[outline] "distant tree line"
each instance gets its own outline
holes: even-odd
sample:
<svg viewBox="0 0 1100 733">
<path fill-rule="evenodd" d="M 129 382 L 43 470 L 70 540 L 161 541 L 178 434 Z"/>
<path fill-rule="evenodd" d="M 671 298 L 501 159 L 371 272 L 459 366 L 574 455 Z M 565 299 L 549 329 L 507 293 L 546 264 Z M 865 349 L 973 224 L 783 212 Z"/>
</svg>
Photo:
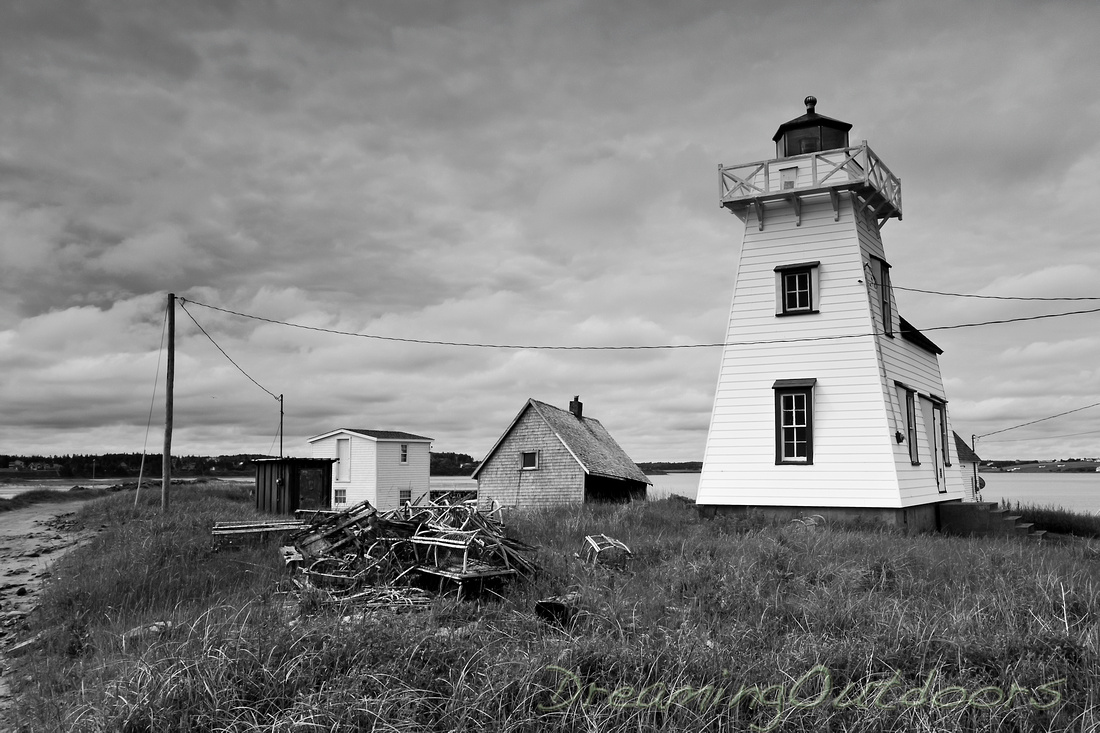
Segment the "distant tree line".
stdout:
<svg viewBox="0 0 1100 733">
<path fill-rule="evenodd" d="M 431 452 L 430 474 L 434 476 L 468 476 L 477 467 L 477 462 L 469 455 L 461 453 L 443 452 L 439 453 Z"/>
<path fill-rule="evenodd" d="M 671 472 L 681 472 L 686 473 L 701 472 L 702 465 L 702 461 L 690 461 L 686 462 L 643 462 L 637 463 L 638 467 L 646 474 L 655 475 Z"/>
<path fill-rule="evenodd" d="M 76 454 L 48 456 L 33 455 L 27 456 L 0 455 L 0 469 L 16 470 L 58 476 L 62 478 L 123 477 L 137 477 L 142 465 L 142 455 L 135 453 L 112 453 L 97 455 Z M 245 475 L 253 473 L 251 460 L 265 456 L 253 454 L 238 454 L 212 457 L 204 456 L 172 456 L 172 473 L 184 476 Z M 144 458 L 144 474 L 151 477 L 160 475 L 162 466 L 161 454 L 146 454 Z"/>
<path fill-rule="evenodd" d="M 89 455 L 76 454 L 55 456 L 27 455 L 0 455 L 0 469 L 65 478 L 109 478 L 136 477 L 141 467 L 142 455 L 137 453 Z M 271 457 L 257 454 L 237 454 L 212 457 L 206 456 L 172 456 L 172 474 L 178 476 L 234 476 L 251 475 L 254 471 L 252 460 Z M 470 455 L 459 453 L 439 453 L 431 452 L 431 475 L 450 476 L 469 475 L 478 464 Z M 149 477 L 161 476 L 162 454 L 146 454 L 143 473 Z"/>
</svg>

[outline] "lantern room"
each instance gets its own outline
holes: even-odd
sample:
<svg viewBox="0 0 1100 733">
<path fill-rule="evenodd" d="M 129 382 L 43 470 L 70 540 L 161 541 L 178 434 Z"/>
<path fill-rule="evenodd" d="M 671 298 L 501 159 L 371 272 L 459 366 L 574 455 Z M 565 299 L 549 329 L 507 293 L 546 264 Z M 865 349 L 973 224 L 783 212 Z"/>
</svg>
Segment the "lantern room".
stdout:
<svg viewBox="0 0 1100 733">
<path fill-rule="evenodd" d="M 853 125 L 840 121 L 816 113 L 815 109 L 817 101 L 814 96 L 807 96 L 804 101 L 807 109 L 806 114 L 782 124 L 772 138 L 776 143 L 776 158 L 783 158 L 821 151 L 848 147 L 849 142 L 848 134 Z"/>
</svg>

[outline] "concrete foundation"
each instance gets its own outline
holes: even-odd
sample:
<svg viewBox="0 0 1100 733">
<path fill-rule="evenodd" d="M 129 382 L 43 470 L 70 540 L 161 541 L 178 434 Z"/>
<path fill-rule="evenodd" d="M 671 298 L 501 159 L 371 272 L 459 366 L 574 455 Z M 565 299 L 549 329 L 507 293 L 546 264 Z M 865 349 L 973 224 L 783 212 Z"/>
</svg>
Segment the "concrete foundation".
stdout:
<svg viewBox="0 0 1100 733">
<path fill-rule="evenodd" d="M 993 502 L 948 502 L 941 505 L 938 510 L 940 529 L 944 534 L 963 536 L 1012 536 L 1038 540 L 1046 533 L 1021 517 Z"/>
<path fill-rule="evenodd" d="M 792 520 L 820 516 L 827 525 L 835 524 L 872 525 L 900 529 L 912 532 L 933 532 L 939 528 L 937 507 L 942 503 L 932 503 L 904 508 L 834 507 L 799 507 L 744 505 L 696 505 L 701 519 L 710 519 L 721 515 L 746 517 L 750 514 L 759 514 L 769 521 L 784 523 Z"/>
</svg>

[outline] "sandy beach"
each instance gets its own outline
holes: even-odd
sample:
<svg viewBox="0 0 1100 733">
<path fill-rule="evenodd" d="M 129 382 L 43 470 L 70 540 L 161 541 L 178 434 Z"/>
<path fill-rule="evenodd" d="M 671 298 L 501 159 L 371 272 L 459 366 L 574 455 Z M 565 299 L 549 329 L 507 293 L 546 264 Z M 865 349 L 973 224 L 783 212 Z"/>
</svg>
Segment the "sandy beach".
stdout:
<svg viewBox="0 0 1100 733">
<path fill-rule="evenodd" d="M 25 636 L 20 633 L 25 617 L 35 606 L 38 593 L 53 563 L 89 535 L 88 531 L 75 521 L 75 513 L 83 504 L 84 500 L 73 500 L 68 502 L 38 504 L 0 514 L 0 666 L 0 706 L 10 693 L 6 655 Z"/>
</svg>

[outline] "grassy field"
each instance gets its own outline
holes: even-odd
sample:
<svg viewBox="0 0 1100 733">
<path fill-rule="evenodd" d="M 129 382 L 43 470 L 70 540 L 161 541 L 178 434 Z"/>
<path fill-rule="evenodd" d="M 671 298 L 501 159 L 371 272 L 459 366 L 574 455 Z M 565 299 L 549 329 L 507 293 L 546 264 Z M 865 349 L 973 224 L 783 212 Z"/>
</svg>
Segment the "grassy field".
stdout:
<svg viewBox="0 0 1100 733">
<path fill-rule="evenodd" d="M 1010 540 L 975 540 L 837 528 L 774 527 L 755 520 L 697 522 L 692 508 L 671 500 L 632 505 L 571 507 L 506 516 L 510 534 L 540 546 L 541 577 L 479 602 L 442 598 L 426 611 L 398 613 L 326 607 L 313 598 L 295 599 L 274 543 L 223 548 L 209 535 L 212 522 L 255 516 L 240 486 L 207 485 L 178 490 L 165 516 L 151 494 L 135 514 L 130 491 L 90 502 L 83 510 L 86 524 L 106 527 L 89 546 L 64 558 L 32 620 L 42 644 L 16 661 L 19 693 L 12 724 L 32 731 L 279 731 L 794 730 L 881 731 L 1094 730 L 1100 723 L 1100 567 L 1088 542 L 1042 546 Z M 589 567 L 576 557 L 585 534 L 606 533 L 630 544 L 636 557 L 627 569 Z M 546 623 L 533 613 L 536 599 L 575 592 L 577 616 L 564 627 Z"/>
</svg>

